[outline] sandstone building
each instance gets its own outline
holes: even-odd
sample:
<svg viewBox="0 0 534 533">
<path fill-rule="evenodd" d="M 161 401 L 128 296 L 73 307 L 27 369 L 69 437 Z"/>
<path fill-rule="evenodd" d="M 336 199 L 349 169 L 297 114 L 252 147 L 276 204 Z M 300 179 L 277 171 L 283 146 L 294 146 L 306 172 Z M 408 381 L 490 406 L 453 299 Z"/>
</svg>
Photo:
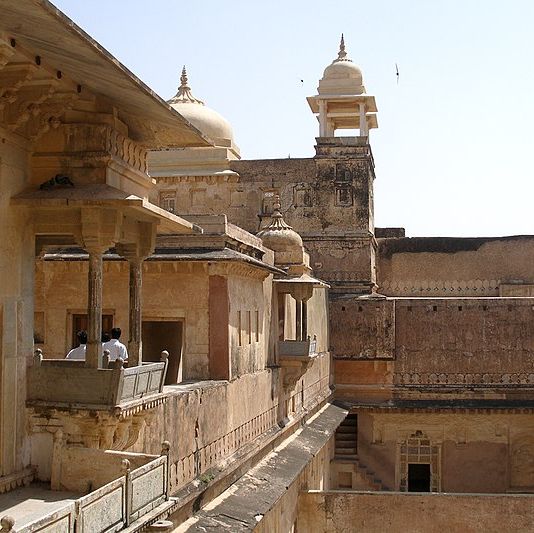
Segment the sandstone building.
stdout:
<svg viewBox="0 0 534 533">
<path fill-rule="evenodd" d="M 184 66 L 177 94 L 166 104 L 46 0 L 0 0 L 0 187 L 2 230 L 0 247 L 0 531 L 37 532 L 172 531 L 425 531 L 530 530 L 533 519 L 534 403 L 534 297 L 534 238 L 406 238 L 401 228 L 375 228 L 373 202 L 374 165 L 368 132 L 378 126 L 376 99 L 367 93 L 360 68 L 347 57 L 344 40 L 308 102 L 319 123 L 315 158 L 243 161 L 230 124 L 195 95 Z M 114 326 L 121 326 L 128 348 L 128 361 L 109 361 L 100 338 Z M 81 328 L 89 333 L 85 361 L 64 359 Z M 336 136 L 342 129 L 358 130 L 358 136 Z"/>
</svg>

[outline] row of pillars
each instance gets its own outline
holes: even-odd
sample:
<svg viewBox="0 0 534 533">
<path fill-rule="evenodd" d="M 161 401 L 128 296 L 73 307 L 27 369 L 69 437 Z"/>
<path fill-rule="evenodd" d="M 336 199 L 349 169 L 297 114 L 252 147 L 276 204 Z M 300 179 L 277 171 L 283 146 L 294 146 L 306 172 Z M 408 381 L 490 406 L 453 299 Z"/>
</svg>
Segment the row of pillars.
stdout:
<svg viewBox="0 0 534 533">
<path fill-rule="evenodd" d="M 92 368 L 100 368 L 102 364 L 102 319 L 103 297 L 103 255 L 105 251 L 101 248 L 93 249 L 86 249 L 89 254 L 88 289 L 88 327 L 87 331 L 88 337 L 86 353 L 86 366 Z M 144 257 L 138 257 L 134 255 L 126 255 L 129 265 L 129 325 L 128 358 L 129 366 L 138 366 L 142 360 L 141 351 L 142 307 L 141 303 L 142 295 L 142 268 Z"/>
<path fill-rule="evenodd" d="M 334 121 L 328 119 L 327 112 L 327 102 L 324 100 L 319 100 L 319 115 L 320 137 L 333 137 L 335 132 Z M 369 132 L 367 121 L 366 112 L 364 103 L 359 103 L 359 112 L 360 136 L 368 136 Z"/>
</svg>

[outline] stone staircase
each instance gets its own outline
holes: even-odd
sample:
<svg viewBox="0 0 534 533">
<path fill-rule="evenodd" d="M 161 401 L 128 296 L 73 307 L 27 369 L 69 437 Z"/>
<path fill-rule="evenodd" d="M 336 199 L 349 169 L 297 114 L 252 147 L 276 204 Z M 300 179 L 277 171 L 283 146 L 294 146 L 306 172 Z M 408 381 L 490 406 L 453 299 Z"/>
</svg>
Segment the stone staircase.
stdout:
<svg viewBox="0 0 534 533">
<path fill-rule="evenodd" d="M 343 421 L 337 429 L 335 435 L 335 459 L 353 459 L 357 457 L 357 416 L 349 414 Z"/>
<path fill-rule="evenodd" d="M 362 463 L 358 455 L 357 442 L 357 415 L 348 415 L 338 428 L 335 435 L 335 454 L 333 462 L 339 475 L 345 475 L 349 474 L 352 481 L 352 487 L 338 487 L 341 488 L 351 488 L 351 490 L 381 491 L 385 491 L 389 490 L 375 474 L 372 470 Z"/>
</svg>

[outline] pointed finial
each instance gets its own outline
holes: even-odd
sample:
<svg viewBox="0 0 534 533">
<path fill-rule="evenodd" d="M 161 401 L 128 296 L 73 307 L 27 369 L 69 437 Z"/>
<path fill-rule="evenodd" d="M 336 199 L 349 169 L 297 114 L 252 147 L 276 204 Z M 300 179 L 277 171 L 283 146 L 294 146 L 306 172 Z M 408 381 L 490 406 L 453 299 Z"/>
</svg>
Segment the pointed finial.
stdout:
<svg viewBox="0 0 534 533">
<path fill-rule="evenodd" d="M 186 70 L 186 66 L 184 64 L 182 71 L 180 79 L 181 83 L 181 87 L 187 87 L 188 79 Z"/>
<path fill-rule="evenodd" d="M 340 45 L 338 55 L 338 60 L 343 60 L 346 58 L 347 54 L 345 50 L 344 35 L 342 32 L 341 36 Z"/>
<path fill-rule="evenodd" d="M 281 211 L 281 203 L 279 194 L 275 194 L 274 198 L 273 209 L 271 215 L 271 222 L 264 228 L 257 233 L 257 236 L 261 237 L 267 232 L 271 231 L 292 230 L 292 227 L 287 224 L 284 220 Z"/>
<path fill-rule="evenodd" d="M 167 103 L 171 104 L 176 103 L 192 103 L 203 104 L 203 102 L 195 97 L 194 97 L 188 84 L 188 77 L 185 64 L 181 72 L 180 81 L 181 83 L 179 87 L 176 95 L 167 102 Z"/>
<path fill-rule="evenodd" d="M 345 50 L 344 34 L 342 32 L 339 48 L 338 56 L 334 61 L 334 62 L 347 61 L 351 62 L 351 58 L 350 60 L 347 56 L 346 48 Z"/>
</svg>

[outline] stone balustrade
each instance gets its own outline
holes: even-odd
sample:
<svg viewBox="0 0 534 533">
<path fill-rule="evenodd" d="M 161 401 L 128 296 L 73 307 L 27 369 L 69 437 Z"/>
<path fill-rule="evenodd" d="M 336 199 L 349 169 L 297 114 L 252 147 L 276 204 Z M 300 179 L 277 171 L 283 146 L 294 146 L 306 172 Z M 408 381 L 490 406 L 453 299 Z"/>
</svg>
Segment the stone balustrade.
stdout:
<svg viewBox="0 0 534 533">
<path fill-rule="evenodd" d="M 27 376 L 28 392 L 28 404 L 65 405 L 72 407 L 110 408 L 162 392 L 168 364 L 168 352 L 162 352 L 160 362 L 151 363 L 125 368 L 121 358 L 111 363 L 112 368 L 86 368 L 83 361 L 60 359 L 43 359 L 39 349 L 35 356 L 33 365 L 28 370 Z"/>
<path fill-rule="evenodd" d="M 9 516 L 2 517 L 1 522 L 2 526 L 1 531 L 10 531 L 20 533 L 59 531 L 71 533 L 99 533 L 125 530 L 132 522 L 141 521 L 150 512 L 160 506 L 173 506 L 169 500 L 169 442 L 164 442 L 162 446 L 162 455 L 131 471 L 129 459 L 123 459 L 123 475 L 60 509 L 23 525 L 19 529 L 15 520 Z"/>
</svg>

